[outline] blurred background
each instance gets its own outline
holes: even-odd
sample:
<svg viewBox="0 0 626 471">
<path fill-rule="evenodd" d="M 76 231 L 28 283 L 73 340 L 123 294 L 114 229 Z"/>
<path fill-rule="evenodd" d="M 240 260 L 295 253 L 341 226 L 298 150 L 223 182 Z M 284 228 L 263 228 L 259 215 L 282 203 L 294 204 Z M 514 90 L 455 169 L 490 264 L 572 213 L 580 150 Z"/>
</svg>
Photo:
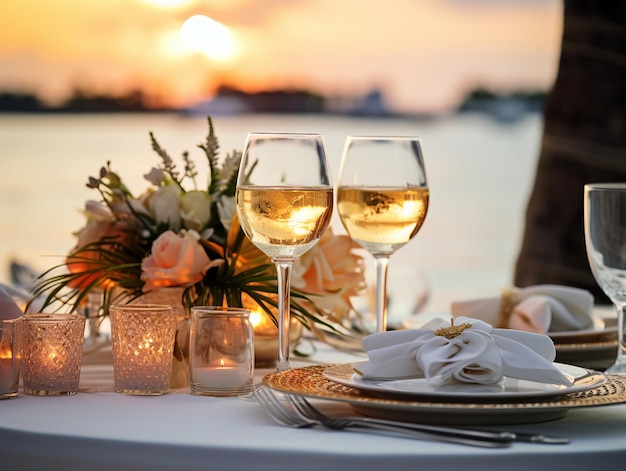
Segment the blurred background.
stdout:
<svg viewBox="0 0 626 471">
<path fill-rule="evenodd" d="M 148 132 L 152 131 L 174 159 L 187 149 L 202 170 L 204 162 L 196 146 L 206 137 L 206 115 L 212 115 L 223 153 L 242 148 L 249 131 L 307 131 L 323 133 L 336 176 L 346 134 L 419 135 L 422 139 L 432 200 L 426 222 L 414 240 L 390 259 L 390 282 L 409 298 L 428 292 L 427 311 L 447 312 L 451 300 L 493 294 L 510 285 L 522 237 L 525 209 L 533 183 L 542 132 L 544 99 L 557 74 L 563 20 L 561 0 L 156 0 L 25 0 L 0 3 L 0 78 L 0 282 L 10 282 L 10 265 L 14 260 L 39 272 L 61 261 L 74 244 L 73 234 L 85 222 L 80 212 L 86 199 L 99 197 L 84 185 L 108 160 L 137 195 L 148 185 L 141 177 L 160 161 L 150 148 Z M 344 232 L 336 218 L 334 230 Z"/>
</svg>

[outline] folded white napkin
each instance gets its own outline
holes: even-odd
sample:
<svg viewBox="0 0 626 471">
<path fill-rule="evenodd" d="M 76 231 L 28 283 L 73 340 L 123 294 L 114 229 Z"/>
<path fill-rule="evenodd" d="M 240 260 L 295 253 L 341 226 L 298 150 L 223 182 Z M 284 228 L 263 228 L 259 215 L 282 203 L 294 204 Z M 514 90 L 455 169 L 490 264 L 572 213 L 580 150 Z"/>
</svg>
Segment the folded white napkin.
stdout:
<svg viewBox="0 0 626 471">
<path fill-rule="evenodd" d="M 17 318 L 22 316 L 23 312 L 16 303 L 13 298 L 2 285 L 0 288 L 0 320 L 4 320 Z"/>
<path fill-rule="evenodd" d="M 571 385 L 570 381 L 554 366 L 555 350 L 552 340 L 545 335 L 508 329 L 496 329 L 481 320 L 462 317 L 451 322 L 441 319 L 433 319 L 420 329 L 392 331 L 372 334 L 363 339 L 362 345 L 368 353 L 369 361 L 360 363 L 358 369 L 363 379 L 386 380 L 424 377 L 431 385 L 438 386 L 455 382 L 482 384 L 493 384 L 499 382 L 503 376 L 551 384 Z"/>
<path fill-rule="evenodd" d="M 451 312 L 454 317 L 469 317 L 482 320 L 498 328 L 507 328 L 540 333 L 570 331 L 585 329 L 593 326 L 593 320 L 592 316 L 594 301 L 593 295 L 588 290 L 558 285 L 537 285 L 529 287 L 504 291 L 502 296 L 453 302 L 451 306 Z"/>
</svg>

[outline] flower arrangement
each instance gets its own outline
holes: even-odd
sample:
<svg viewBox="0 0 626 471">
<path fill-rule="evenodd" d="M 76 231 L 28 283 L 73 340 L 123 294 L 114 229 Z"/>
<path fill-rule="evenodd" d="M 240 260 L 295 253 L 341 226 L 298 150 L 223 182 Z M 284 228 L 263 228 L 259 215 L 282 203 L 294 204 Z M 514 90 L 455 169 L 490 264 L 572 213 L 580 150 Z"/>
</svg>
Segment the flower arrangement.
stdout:
<svg viewBox="0 0 626 471">
<path fill-rule="evenodd" d="M 33 292 L 34 297 L 43 298 L 44 309 L 58 303 L 75 311 L 91 292 L 102 292 L 105 315 L 110 304 L 120 299 L 135 299 L 147 293 L 170 287 L 184 288 L 181 301 L 186 308 L 196 305 L 223 305 L 241 307 L 253 301 L 276 322 L 276 276 L 274 263 L 245 237 L 237 219 L 234 196 L 241 151 L 233 151 L 221 159 L 212 121 L 208 116 L 208 134 L 204 142 L 198 145 L 205 155 L 210 170 L 207 188 L 199 189 L 196 181 L 197 167 L 187 151 L 182 153 L 183 169 L 179 168 L 153 134 L 149 132 L 152 148 L 160 158 L 160 163 L 143 176 L 151 185 L 136 197 L 108 162 L 100 171 L 98 177 L 89 177 L 87 186 L 99 193 L 100 199 L 87 201 L 84 212 L 86 223 L 77 233 L 77 244 L 63 262 L 41 275 Z M 343 321 L 352 309 L 350 298 L 358 294 L 364 287 L 363 260 L 354 250 L 357 246 L 347 236 L 335 235 L 330 228 L 316 246 L 293 265 L 291 313 L 309 329 L 320 325 L 340 333 Z"/>
</svg>

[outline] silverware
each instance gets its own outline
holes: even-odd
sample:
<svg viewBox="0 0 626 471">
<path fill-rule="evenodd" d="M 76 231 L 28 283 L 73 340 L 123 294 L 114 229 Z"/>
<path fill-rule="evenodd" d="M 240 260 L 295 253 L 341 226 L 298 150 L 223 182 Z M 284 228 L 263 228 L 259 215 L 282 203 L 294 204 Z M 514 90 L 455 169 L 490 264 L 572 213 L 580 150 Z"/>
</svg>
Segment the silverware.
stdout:
<svg viewBox="0 0 626 471">
<path fill-rule="evenodd" d="M 255 389 L 253 396 L 271 418 L 281 425 L 296 428 L 308 428 L 319 426 L 336 430 L 355 429 L 363 431 L 377 431 L 405 438 L 428 440 L 436 440 L 466 445 L 495 448 L 507 447 L 511 445 L 514 435 L 503 432 L 503 434 L 483 432 L 477 435 L 475 430 L 468 432 L 462 429 L 453 429 L 446 427 L 412 425 L 410 428 L 398 423 L 385 423 L 381 421 L 352 421 L 348 420 L 341 422 L 307 416 L 291 402 L 292 396 L 285 394 L 286 402 L 281 401 L 269 388 L 262 386 Z"/>
<path fill-rule="evenodd" d="M 515 441 L 548 444 L 566 444 L 570 442 L 569 438 L 565 437 L 544 435 L 539 433 L 517 432 L 506 432 L 437 426 L 421 424 L 407 423 L 388 420 L 355 416 L 351 416 L 334 419 L 325 415 L 308 402 L 304 397 L 292 395 L 286 395 L 287 401 L 296 409 L 305 416 L 318 420 L 328 427 L 332 428 L 345 426 L 346 421 L 353 424 L 382 424 L 410 429 L 425 431 L 430 431 L 455 436 L 461 434 L 464 436 L 471 436 L 478 439 L 489 439 L 499 441 Z"/>
<path fill-rule="evenodd" d="M 519 432 L 512 432 L 515 436 L 515 441 L 524 442 L 536 443 L 543 444 L 566 444 L 570 443 L 570 439 L 567 437 L 544 435 L 545 434 L 533 433 Z"/>
</svg>

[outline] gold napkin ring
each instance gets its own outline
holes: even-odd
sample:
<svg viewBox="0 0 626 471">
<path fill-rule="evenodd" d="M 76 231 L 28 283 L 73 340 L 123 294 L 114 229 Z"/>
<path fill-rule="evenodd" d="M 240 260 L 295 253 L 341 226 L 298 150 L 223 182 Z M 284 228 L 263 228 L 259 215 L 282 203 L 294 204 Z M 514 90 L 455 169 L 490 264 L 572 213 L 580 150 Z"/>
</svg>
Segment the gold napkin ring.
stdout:
<svg viewBox="0 0 626 471">
<path fill-rule="evenodd" d="M 507 289 L 503 289 L 502 291 L 500 308 L 498 313 L 497 328 L 507 328 L 509 324 L 510 318 L 518 301 L 518 290 L 514 288 Z"/>
<path fill-rule="evenodd" d="M 444 337 L 449 340 L 450 340 L 458 336 L 465 330 L 471 327 L 472 325 L 468 323 L 462 323 L 464 324 L 455 325 L 453 324 L 449 326 L 440 328 L 435 330 L 434 333 L 436 336 L 440 336 Z"/>
</svg>

